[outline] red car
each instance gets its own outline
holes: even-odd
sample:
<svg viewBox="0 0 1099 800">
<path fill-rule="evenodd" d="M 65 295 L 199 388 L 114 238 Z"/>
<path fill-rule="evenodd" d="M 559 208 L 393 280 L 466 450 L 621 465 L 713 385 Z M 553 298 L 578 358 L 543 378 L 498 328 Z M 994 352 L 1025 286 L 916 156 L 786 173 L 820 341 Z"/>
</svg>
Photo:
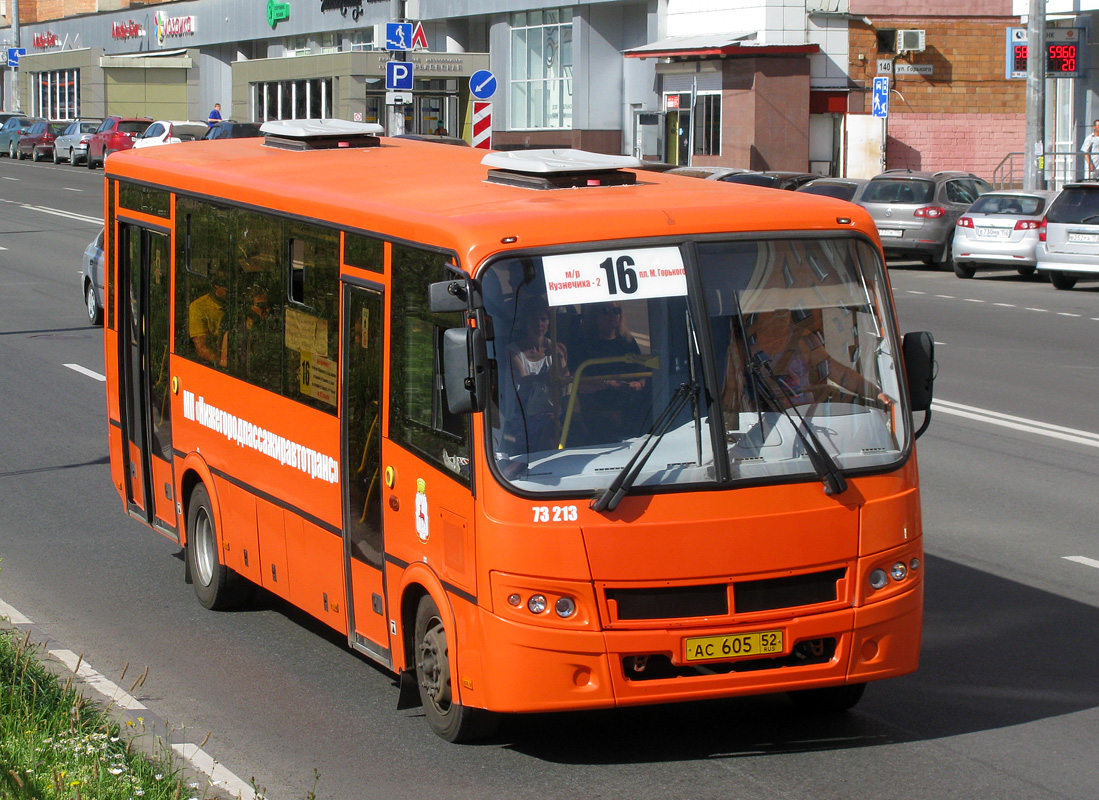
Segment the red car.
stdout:
<svg viewBox="0 0 1099 800">
<path fill-rule="evenodd" d="M 153 121 L 150 117 L 130 118 L 111 115 L 106 118 L 88 142 L 87 157 L 87 165 L 90 170 L 103 164 L 107 156 L 114 152 L 127 150 L 133 147 L 135 137 L 145 131 Z"/>
<path fill-rule="evenodd" d="M 19 161 L 29 157 L 35 161 L 52 156 L 54 148 L 54 139 L 68 127 L 69 123 L 65 121 L 55 121 L 39 119 L 18 139 L 17 154 Z"/>
</svg>

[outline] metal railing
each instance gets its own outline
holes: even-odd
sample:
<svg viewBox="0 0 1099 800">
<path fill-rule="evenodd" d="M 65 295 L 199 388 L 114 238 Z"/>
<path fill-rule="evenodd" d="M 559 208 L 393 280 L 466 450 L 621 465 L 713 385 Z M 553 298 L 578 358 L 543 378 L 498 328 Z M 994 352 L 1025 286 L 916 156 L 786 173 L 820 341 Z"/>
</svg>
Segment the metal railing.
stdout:
<svg viewBox="0 0 1099 800">
<path fill-rule="evenodd" d="M 1066 183 L 1089 179 L 1089 173 L 1086 154 L 1075 151 L 1055 150 L 1044 152 L 1044 168 L 1039 176 L 1040 184 L 1037 188 L 1060 189 Z M 993 171 L 992 184 L 998 189 L 1023 188 L 1026 168 L 1024 152 L 1013 152 L 1007 154 Z"/>
</svg>

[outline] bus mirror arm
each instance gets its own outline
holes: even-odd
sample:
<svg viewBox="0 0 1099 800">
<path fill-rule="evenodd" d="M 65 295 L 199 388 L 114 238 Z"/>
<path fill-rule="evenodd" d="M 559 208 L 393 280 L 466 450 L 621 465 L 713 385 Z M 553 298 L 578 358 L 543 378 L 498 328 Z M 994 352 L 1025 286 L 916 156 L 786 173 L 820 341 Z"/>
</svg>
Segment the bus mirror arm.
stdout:
<svg viewBox="0 0 1099 800">
<path fill-rule="evenodd" d="M 923 411 L 925 415 L 922 423 L 914 434 L 915 439 L 920 437 L 930 423 L 934 381 L 937 364 L 934 357 L 934 338 L 931 333 L 924 331 L 905 333 L 902 342 L 902 350 L 908 390 L 912 411 Z"/>
<path fill-rule="evenodd" d="M 481 327 L 448 328 L 444 332 L 442 368 L 447 402 L 450 412 L 457 415 L 483 411 L 487 404 L 489 371 L 486 341 L 484 331 Z"/>
</svg>

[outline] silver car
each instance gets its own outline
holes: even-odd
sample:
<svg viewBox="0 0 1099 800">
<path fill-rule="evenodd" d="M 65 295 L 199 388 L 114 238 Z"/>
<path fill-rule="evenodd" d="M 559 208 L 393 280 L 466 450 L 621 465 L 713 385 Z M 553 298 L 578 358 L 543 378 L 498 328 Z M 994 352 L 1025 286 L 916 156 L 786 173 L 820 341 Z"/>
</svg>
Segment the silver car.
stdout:
<svg viewBox="0 0 1099 800">
<path fill-rule="evenodd" d="M 1057 198 L 1049 207 L 1039 231 L 1039 242 L 1036 249 L 1037 271 L 1048 273 L 1051 283 L 1058 289 L 1072 289 L 1080 278 L 1099 278 L 1099 182 L 1066 184 Z"/>
<path fill-rule="evenodd" d="M 86 248 L 83 259 L 81 280 L 86 311 L 90 324 L 98 326 L 102 320 L 104 288 L 104 254 L 103 247 L 105 231 L 101 229 L 97 237 Z"/>
<path fill-rule="evenodd" d="M 960 278 L 972 278 L 978 269 L 1016 269 L 1020 275 L 1028 276 L 1034 274 L 1036 267 L 1035 249 L 1039 241 L 1041 222 L 1048 206 L 1057 193 L 1052 191 L 1003 190 L 985 193 L 957 220 L 953 242 L 954 273 Z"/>
<path fill-rule="evenodd" d="M 57 164 L 64 160 L 74 166 L 87 160 L 87 142 L 96 131 L 101 123 L 102 119 L 81 118 L 72 122 L 54 142 L 53 162 Z"/>
<path fill-rule="evenodd" d="M 858 178 L 837 178 L 825 177 L 815 179 L 798 187 L 795 191 L 832 197 L 854 203 L 858 203 L 870 179 Z"/>
<path fill-rule="evenodd" d="M 876 223 L 883 248 L 887 257 L 923 260 L 926 264 L 945 269 L 952 269 L 952 244 L 955 221 L 983 194 L 993 189 L 989 184 L 971 173 L 948 171 L 931 173 L 905 170 L 889 170 L 872 178 L 859 202 L 871 215 Z"/>
<path fill-rule="evenodd" d="M 677 175 L 706 179 L 707 180 L 720 180 L 729 175 L 749 172 L 749 170 L 740 168 L 717 166 L 681 166 L 666 171 L 666 174 Z"/>
</svg>

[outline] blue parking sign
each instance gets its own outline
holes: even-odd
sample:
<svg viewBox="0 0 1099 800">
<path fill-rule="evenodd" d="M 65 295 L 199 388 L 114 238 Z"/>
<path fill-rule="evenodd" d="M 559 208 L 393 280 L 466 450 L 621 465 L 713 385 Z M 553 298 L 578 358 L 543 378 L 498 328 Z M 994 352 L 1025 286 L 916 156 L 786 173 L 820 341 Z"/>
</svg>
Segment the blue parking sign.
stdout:
<svg viewBox="0 0 1099 800">
<path fill-rule="evenodd" d="M 889 92 L 889 78 L 885 76 L 874 77 L 873 84 L 872 106 L 873 116 L 879 118 L 884 118 L 888 117 Z"/>
<path fill-rule="evenodd" d="M 413 64 L 410 62 L 390 61 L 386 63 L 386 89 L 389 91 L 411 91 L 413 88 Z"/>
</svg>

